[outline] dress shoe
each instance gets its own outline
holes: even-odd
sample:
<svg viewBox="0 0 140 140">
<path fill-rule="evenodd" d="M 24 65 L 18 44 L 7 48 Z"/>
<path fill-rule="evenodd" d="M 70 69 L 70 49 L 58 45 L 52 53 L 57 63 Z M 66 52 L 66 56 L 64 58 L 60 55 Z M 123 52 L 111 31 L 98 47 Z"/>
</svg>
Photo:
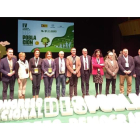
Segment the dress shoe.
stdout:
<svg viewBox="0 0 140 140">
<path fill-rule="evenodd" d="M 19 99 L 23 99 L 23 96 L 19 96 Z"/>
<path fill-rule="evenodd" d="M 57 100 L 59 100 L 59 96 L 57 96 Z"/>
<path fill-rule="evenodd" d="M 23 99 L 25 99 L 25 94 L 22 94 Z"/>
<path fill-rule="evenodd" d="M 83 94 L 82 96 L 84 99 L 85 95 L 85 94 Z"/>
<path fill-rule="evenodd" d="M 96 93 L 95 97 L 97 97 L 98 93 Z"/>
</svg>

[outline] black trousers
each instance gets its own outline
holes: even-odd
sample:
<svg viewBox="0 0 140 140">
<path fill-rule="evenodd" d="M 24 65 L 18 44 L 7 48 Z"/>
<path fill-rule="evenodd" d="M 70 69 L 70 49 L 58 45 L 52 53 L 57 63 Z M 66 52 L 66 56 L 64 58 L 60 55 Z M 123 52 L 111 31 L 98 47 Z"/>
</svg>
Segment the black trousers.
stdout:
<svg viewBox="0 0 140 140">
<path fill-rule="evenodd" d="M 70 97 L 74 96 L 73 95 L 73 91 L 74 91 L 74 95 L 77 96 L 77 85 L 78 79 L 77 75 L 71 74 L 73 75 L 69 78 L 70 82 Z"/>
<path fill-rule="evenodd" d="M 36 75 L 34 74 L 31 76 L 33 77 L 32 84 L 32 92 L 33 96 L 38 95 L 39 95 L 40 87 L 41 78 L 41 74 Z"/>
<path fill-rule="evenodd" d="M 138 95 L 139 95 L 139 91 L 140 81 L 140 76 L 138 75 L 136 75 L 135 81 L 136 93 Z"/>
<path fill-rule="evenodd" d="M 3 100 L 7 99 L 7 94 L 8 84 L 10 88 L 10 99 L 13 100 L 14 96 L 14 90 L 15 80 L 9 80 L 9 82 L 6 82 L 2 81 L 3 85 L 3 90 L 2 94 L 3 96 Z"/>
<path fill-rule="evenodd" d="M 81 85 L 82 93 L 85 94 L 89 94 L 89 82 L 90 74 L 88 70 L 86 70 L 85 69 L 84 74 L 81 75 Z"/>
<path fill-rule="evenodd" d="M 111 82 L 112 84 L 112 94 L 115 94 L 116 84 L 116 79 L 106 79 L 106 94 L 109 94 L 109 88 Z"/>
</svg>

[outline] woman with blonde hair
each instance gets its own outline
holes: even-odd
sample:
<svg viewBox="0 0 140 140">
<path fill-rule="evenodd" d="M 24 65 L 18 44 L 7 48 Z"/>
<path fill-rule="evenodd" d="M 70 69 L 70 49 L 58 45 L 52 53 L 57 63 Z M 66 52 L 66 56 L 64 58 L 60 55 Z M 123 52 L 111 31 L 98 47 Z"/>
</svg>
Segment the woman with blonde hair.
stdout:
<svg viewBox="0 0 140 140">
<path fill-rule="evenodd" d="M 26 55 L 24 55 L 26 54 L 22 52 L 20 53 L 19 54 L 19 59 L 16 64 L 15 69 L 15 73 L 16 77 L 18 80 L 19 89 L 18 90 L 18 95 L 19 99 L 25 99 L 25 94 L 27 79 L 29 76 L 29 65 L 27 60 L 25 60 Z"/>
<path fill-rule="evenodd" d="M 55 73 L 56 67 L 54 59 L 52 59 L 52 53 L 49 51 L 47 51 L 45 55 L 45 59 L 43 59 L 42 64 L 43 77 L 44 81 L 45 89 L 45 98 L 50 98 L 51 96 L 51 91 L 53 79 L 55 77 Z"/>
</svg>

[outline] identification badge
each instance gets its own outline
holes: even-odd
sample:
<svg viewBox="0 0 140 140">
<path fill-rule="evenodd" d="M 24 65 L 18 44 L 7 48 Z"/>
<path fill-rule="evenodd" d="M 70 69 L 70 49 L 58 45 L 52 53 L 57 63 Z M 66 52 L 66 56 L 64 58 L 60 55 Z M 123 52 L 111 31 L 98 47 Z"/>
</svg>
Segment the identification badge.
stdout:
<svg viewBox="0 0 140 140">
<path fill-rule="evenodd" d="M 11 68 L 10 71 L 11 74 L 13 72 Z"/>
<path fill-rule="evenodd" d="M 125 63 L 125 67 L 129 67 L 129 63 Z"/>
<path fill-rule="evenodd" d="M 38 73 L 38 68 L 34 68 L 34 73 Z"/>
<path fill-rule="evenodd" d="M 61 68 L 61 73 L 64 73 L 64 67 Z"/>
<path fill-rule="evenodd" d="M 73 66 L 73 70 L 77 69 L 76 68 L 74 64 Z"/>
<path fill-rule="evenodd" d="M 52 68 L 48 68 L 48 73 L 52 73 Z"/>
</svg>

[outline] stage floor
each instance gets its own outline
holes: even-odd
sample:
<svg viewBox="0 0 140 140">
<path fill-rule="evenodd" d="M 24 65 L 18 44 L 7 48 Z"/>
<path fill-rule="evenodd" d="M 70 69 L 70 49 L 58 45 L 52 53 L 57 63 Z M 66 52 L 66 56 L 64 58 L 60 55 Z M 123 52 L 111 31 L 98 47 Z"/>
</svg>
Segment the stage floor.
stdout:
<svg viewBox="0 0 140 140">
<path fill-rule="evenodd" d="M 7 121 L 8 124 L 9 123 L 22 123 L 29 122 L 31 123 L 39 121 L 40 122 L 41 120 L 41 122 L 49 120 L 53 122 L 53 120 L 58 119 L 63 123 L 67 123 L 69 122 L 69 118 L 74 118 L 78 119 L 80 117 L 98 116 L 100 117 L 102 115 L 110 116 L 111 114 L 115 114 L 115 115 L 119 114 L 123 114 L 127 116 L 129 112 L 135 113 L 136 112 L 140 112 L 139 110 L 132 111 L 128 111 L 126 110 L 122 112 L 117 112 L 113 111 L 109 113 L 102 112 L 100 109 L 95 112 L 97 113 L 91 114 L 87 111 L 88 112 L 84 115 L 78 115 L 74 113 L 73 112 L 73 116 L 61 116 L 61 114 L 59 110 L 59 115 L 56 117 L 51 118 L 47 118 L 43 117 L 42 119 L 31 119 L 25 120 L 11 121 Z M 25 96 L 25 98 L 32 98 L 32 84 L 31 80 L 28 79 L 27 84 Z M 90 80 L 89 93 L 91 95 L 96 95 L 95 88 L 93 81 L 93 77 L 91 74 Z M 41 85 L 39 97 L 43 98 L 43 100 L 45 96 L 44 89 L 44 82 L 45 81 L 41 80 Z M 56 80 L 54 79 L 53 81 L 51 97 L 56 97 Z M 80 96 L 82 96 L 81 87 L 81 80 L 79 77 L 78 81 L 78 85 L 77 89 L 79 97 Z M 17 99 L 18 99 L 18 86 L 17 79 L 15 85 L 14 98 Z M 116 85 L 116 94 L 119 94 L 119 75 L 117 76 Z M 106 80 L 104 75 L 102 90 L 102 94 L 105 94 Z M 135 93 L 135 80 L 133 77 L 132 86 L 132 93 Z M 69 96 L 69 84 L 67 84 L 66 87 L 66 96 Z M 0 99 L 2 99 L 2 82 L 0 82 Z M 126 95 L 126 86 L 127 84 L 125 80 L 125 95 L 127 99 L 128 97 Z M 8 100 L 9 98 L 9 89 L 8 91 Z M 6 122 L 4 122 L 0 121 L 0 123 L 6 123 Z M 111 91 L 111 87 L 110 85 L 110 89 Z M 43 113 L 45 112 L 43 111 L 42 111 Z"/>
</svg>

